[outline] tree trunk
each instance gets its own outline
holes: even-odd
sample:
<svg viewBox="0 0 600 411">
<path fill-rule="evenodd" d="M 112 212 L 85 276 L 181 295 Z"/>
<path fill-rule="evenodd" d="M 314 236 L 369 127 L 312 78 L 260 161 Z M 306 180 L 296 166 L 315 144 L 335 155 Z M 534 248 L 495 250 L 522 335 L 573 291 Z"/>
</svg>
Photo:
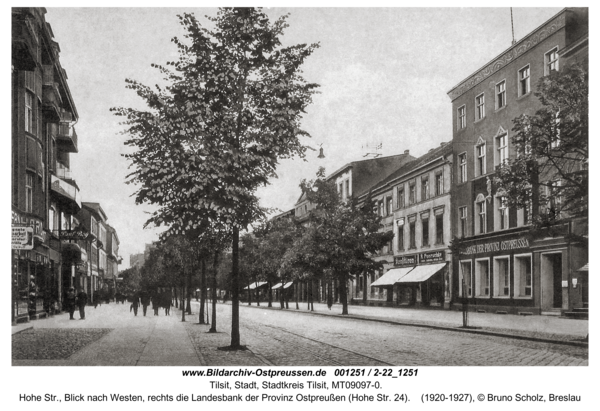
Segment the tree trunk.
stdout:
<svg viewBox="0 0 600 411">
<path fill-rule="evenodd" d="M 268 285 L 268 307 L 271 308 L 272 308 L 272 292 L 271 283 L 269 280 Z"/>
<path fill-rule="evenodd" d="M 285 283 L 282 278 L 282 283 L 281 281 L 282 286 L 280 290 L 279 291 L 279 298 L 281 309 L 284 309 L 285 307 L 285 300 L 284 302 L 285 297 L 284 292 L 285 294 L 285 289 L 282 287 L 286 284 Z"/>
<path fill-rule="evenodd" d="M 232 253 L 232 319 L 231 342 L 231 347 L 240 347 L 239 314 L 239 228 L 235 225 L 233 228 Z"/>
<path fill-rule="evenodd" d="M 367 304 L 367 274 L 365 271 L 363 274 L 363 302 L 366 307 Z"/>
<path fill-rule="evenodd" d="M 347 275 L 344 275 L 342 279 L 340 281 L 340 300 L 342 304 L 342 315 L 347 315 L 348 313 L 347 297 L 346 290 L 347 287 L 346 280 Z"/>
<path fill-rule="evenodd" d="M 206 262 L 204 256 L 201 261 L 201 278 L 200 291 L 201 289 L 200 301 L 199 320 L 199 324 L 205 324 L 204 315 L 205 310 L 204 306 L 205 304 L 206 292 L 205 294 L 206 286 Z"/>
<path fill-rule="evenodd" d="M 299 291 L 300 285 L 300 283 L 299 283 L 295 285 L 296 290 L 295 295 L 296 308 L 297 310 L 299 309 L 298 298 Z"/>
<path fill-rule="evenodd" d="M 260 306 L 260 291 L 258 286 L 255 288 L 256 292 L 256 296 L 257 306 Z M 258 283 L 257 281 L 256 283 Z"/>
<path fill-rule="evenodd" d="M 182 314 L 182 317 L 181 321 L 184 322 L 185 322 L 185 306 L 184 302 L 185 288 L 185 283 L 181 288 L 181 304 L 180 306 Z M 184 283 L 185 281 L 185 276 L 184 278 Z"/>
<path fill-rule="evenodd" d="M 251 306 L 252 297 L 252 293 L 250 288 L 251 284 L 249 281 L 247 290 L 248 300 L 248 305 Z"/>
<path fill-rule="evenodd" d="M 219 252 L 215 251 L 213 266 L 212 280 L 211 285 L 212 313 L 211 317 L 212 319 L 211 326 L 208 332 L 211 333 L 217 333 L 216 324 L 216 312 L 217 292 L 216 288 L 217 286 L 217 270 L 218 266 Z"/>
<path fill-rule="evenodd" d="M 310 311 L 314 311 L 314 280 L 311 279 L 309 285 L 310 283 Z"/>
</svg>

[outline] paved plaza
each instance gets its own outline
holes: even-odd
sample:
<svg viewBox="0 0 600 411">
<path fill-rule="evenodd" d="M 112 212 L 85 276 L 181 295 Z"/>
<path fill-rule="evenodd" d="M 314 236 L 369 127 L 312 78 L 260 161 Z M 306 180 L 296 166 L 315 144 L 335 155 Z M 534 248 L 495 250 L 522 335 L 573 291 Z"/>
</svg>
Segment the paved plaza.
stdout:
<svg viewBox="0 0 600 411">
<path fill-rule="evenodd" d="M 165 316 L 162 309 L 157 317 L 149 309 L 146 318 L 139 311 L 137 317 L 130 313 L 128 304 L 105 304 L 97 308 L 87 307 L 85 320 L 70 320 L 67 313 L 13 327 L 13 365 L 40 365 L 61 366 L 65 365 L 152 366 L 359 366 L 532 365 L 588 365 L 588 346 L 579 340 L 587 335 L 588 321 L 537 316 L 529 317 L 471 313 L 470 324 L 478 328 L 474 330 L 460 330 L 461 313 L 448 311 L 414 310 L 350 306 L 350 317 L 340 317 L 341 307 L 336 305 L 330 311 L 325 305 L 315 304 L 315 313 L 306 312 L 306 302 L 297 311 L 294 304 L 287 310 L 266 307 L 265 302 L 259 307 L 242 304 L 240 308 L 240 327 L 241 341 L 248 349 L 237 351 L 219 350 L 230 343 L 231 305 L 217 303 L 217 333 L 208 333 L 209 326 L 198 322 L 198 303 L 193 302 L 194 315 L 186 315 L 186 322 L 181 322 L 181 310 L 173 308 L 170 316 Z"/>
</svg>

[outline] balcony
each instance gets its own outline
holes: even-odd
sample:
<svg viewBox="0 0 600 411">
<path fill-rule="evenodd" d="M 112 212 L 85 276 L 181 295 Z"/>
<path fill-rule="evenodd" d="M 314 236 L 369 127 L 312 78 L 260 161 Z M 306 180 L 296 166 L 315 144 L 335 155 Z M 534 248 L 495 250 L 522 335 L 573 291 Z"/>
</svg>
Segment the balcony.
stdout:
<svg viewBox="0 0 600 411">
<path fill-rule="evenodd" d="M 69 180 L 73 181 L 72 174 L 71 170 L 68 168 L 63 166 L 60 162 L 56 162 L 56 176 L 64 180 Z"/>
<path fill-rule="evenodd" d="M 42 72 L 42 87 L 43 85 L 42 109 L 44 114 L 50 122 L 58 122 L 61 118 L 61 110 L 62 100 L 59 89 L 58 83 L 54 81 L 54 67 L 51 65 L 44 65 Z"/>
<path fill-rule="evenodd" d="M 53 175 L 51 177 L 51 189 L 57 200 L 73 214 L 76 214 L 81 208 L 81 201 L 78 187 L 77 186 L 59 178 Z"/>
<path fill-rule="evenodd" d="M 78 138 L 74 127 L 71 127 L 69 123 L 61 122 L 59 124 L 57 138 L 57 143 L 62 151 L 74 153 L 78 153 Z"/>
<path fill-rule="evenodd" d="M 34 29 L 29 18 L 26 18 L 13 14 L 12 27 L 12 61 L 15 70 L 32 71 L 35 69 L 36 65 L 38 49 L 38 43 Z"/>
</svg>

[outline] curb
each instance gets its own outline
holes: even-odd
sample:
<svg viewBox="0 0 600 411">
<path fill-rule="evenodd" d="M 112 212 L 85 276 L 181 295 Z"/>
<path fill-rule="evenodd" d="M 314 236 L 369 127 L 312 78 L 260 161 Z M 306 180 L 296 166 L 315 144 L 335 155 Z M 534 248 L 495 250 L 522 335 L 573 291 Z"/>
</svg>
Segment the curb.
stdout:
<svg viewBox="0 0 600 411">
<path fill-rule="evenodd" d="M 10 335 L 15 335 L 27 330 L 32 329 L 33 329 L 33 324 L 26 323 L 28 324 L 28 325 L 17 330 L 12 329 L 12 334 Z M 12 326 L 15 327 L 19 327 L 17 326 Z"/>
<path fill-rule="evenodd" d="M 337 315 L 306 311 L 289 309 L 285 312 L 292 312 L 302 314 L 308 314 L 317 316 L 332 317 L 347 319 L 361 320 L 396 325 L 417 327 L 474 334 L 499 337 L 536 342 L 556 344 L 587 348 L 589 347 L 589 342 L 562 340 L 558 340 L 514 334 L 504 333 L 480 329 L 468 329 L 420 323 L 402 322 L 377 318 L 354 315 Z M 244 305 L 239 306 L 248 307 L 259 309 L 273 310 L 275 307 Z M 276 308 L 278 310 L 282 309 Z"/>
</svg>

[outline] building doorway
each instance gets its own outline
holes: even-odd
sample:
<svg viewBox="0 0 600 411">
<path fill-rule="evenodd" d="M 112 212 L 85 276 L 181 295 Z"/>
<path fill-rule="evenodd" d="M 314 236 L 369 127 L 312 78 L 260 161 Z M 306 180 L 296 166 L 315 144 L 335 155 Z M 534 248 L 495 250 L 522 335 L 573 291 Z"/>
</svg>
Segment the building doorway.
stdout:
<svg viewBox="0 0 600 411">
<path fill-rule="evenodd" d="M 541 267 L 542 297 L 541 306 L 542 310 L 552 310 L 562 308 L 562 252 L 558 252 L 554 253 L 541 254 Z"/>
</svg>

